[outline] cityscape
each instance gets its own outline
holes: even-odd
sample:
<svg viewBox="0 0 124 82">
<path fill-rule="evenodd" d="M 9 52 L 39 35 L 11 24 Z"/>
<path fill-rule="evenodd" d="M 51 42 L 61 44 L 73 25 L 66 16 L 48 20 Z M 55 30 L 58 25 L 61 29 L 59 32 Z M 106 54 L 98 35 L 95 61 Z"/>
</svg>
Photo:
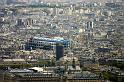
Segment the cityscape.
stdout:
<svg viewBox="0 0 124 82">
<path fill-rule="evenodd" d="M 0 0 L 0 82 L 124 82 L 124 0 Z"/>
</svg>

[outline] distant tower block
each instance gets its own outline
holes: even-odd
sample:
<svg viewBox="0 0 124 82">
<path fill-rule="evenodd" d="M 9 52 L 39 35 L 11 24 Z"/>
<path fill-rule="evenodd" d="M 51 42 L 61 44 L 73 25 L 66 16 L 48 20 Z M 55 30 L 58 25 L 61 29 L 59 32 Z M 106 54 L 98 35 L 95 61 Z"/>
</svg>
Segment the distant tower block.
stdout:
<svg viewBox="0 0 124 82">
<path fill-rule="evenodd" d="M 27 27 L 28 26 L 32 26 L 33 24 L 33 19 L 29 18 L 28 18 L 26 22 Z"/>
<path fill-rule="evenodd" d="M 93 22 L 92 21 L 88 21 L 87 24 L 87 29 L 89 29 L 93 28 Z"/>
<path fill-rule="evenodd" d="M 64 56 L 64 46 L 61 44 L 56 44 L 56 60 L 58 60 Z"/>
<path fill-rule="evenodd" d="M 24 25 L 24 20 L 22 19 L 18 19 L 17 21 L 17 25 L 20 26 Z"/>
</svg>

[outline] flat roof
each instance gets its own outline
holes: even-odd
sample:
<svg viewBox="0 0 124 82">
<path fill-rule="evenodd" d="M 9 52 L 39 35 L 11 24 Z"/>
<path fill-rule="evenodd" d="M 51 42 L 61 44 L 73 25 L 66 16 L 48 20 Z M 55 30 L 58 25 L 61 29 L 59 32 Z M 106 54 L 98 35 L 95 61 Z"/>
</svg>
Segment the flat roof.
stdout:
<svg viewBox="0 0 124 82">
<path fill-rule="evenodd" d="M 70 40 L 67 40 L 61 37 L 55 37 L 51 38 L 47 37 L 35 37 L 32 39 L 36 40 L 40 40 L 52 42 L 58 42 L 56 41 L 61 42 L 68 41 Z"/>
</svg>

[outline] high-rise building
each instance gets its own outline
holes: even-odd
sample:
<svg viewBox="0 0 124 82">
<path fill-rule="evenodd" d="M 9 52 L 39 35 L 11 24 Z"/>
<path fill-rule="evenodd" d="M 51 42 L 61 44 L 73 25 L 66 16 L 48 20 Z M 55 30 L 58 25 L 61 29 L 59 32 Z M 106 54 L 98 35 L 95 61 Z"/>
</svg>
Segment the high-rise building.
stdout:
<svg viewBox="0 0 124 82">
<path fill-rule="evenodd" d="M 18 19 L 17 22 L 17 26 L 21 26 L 24 25 L 24 20 L 22 19 Z"/>
<path fill-rule="evenodd" d="M 56 44 L 56 60 L 58 60 L 64 56 L 64 48 L 62 44 Z"/>
</svg>

